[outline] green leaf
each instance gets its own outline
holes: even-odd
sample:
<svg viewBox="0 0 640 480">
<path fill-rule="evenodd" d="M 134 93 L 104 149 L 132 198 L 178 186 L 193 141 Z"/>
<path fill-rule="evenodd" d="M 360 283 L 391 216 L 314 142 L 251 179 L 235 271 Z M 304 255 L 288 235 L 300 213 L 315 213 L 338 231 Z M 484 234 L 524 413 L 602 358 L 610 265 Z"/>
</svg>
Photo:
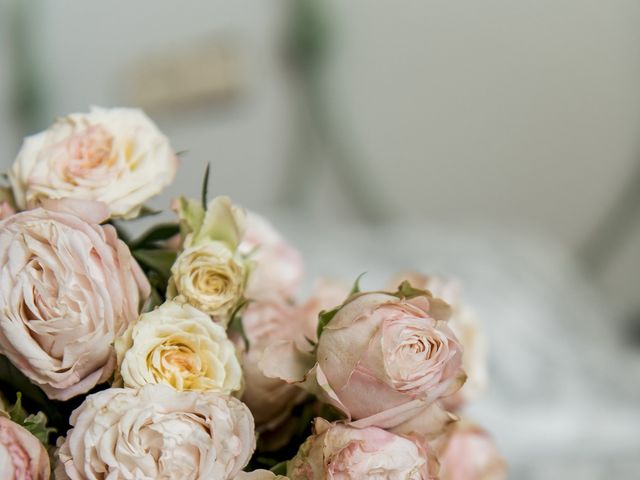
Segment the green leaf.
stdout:
<svg viewBox="0 0 640 480">
<path fill-rule="evenodd" d="M 167 279 L 171 276 L 171 268 L 176 260 L 177 254 L 173 251 L 161 249 L 137 249 L 132 252 L 134 257 L 142 264 L 148 268 L 153 270 Z"/>
<path fill-rule="evenodd" d="M 273 473 L 277 475 L 286 475 L 287 471 L 287 461 L 283 461 L 273 466 L 270 470 Z"/>
<path fill-rule="evenodd" d="M 180 219 L 181 231 L 183 237 L 188 234 L 197 232 L 201 229 L 205 214 L 206 209 L 196 200 L 183 197 L 179 197 L 178 202 L 178 215 Z"/>
<path fill-rule="evenodd" d="M 31 404 L 44 411 L 50 420 L 57 425 L 64 425 L 67 419 L 63 418 L 56 406 L 51 402 L 40 388 L 34 384 L 4 356 L 0 356 L 0 382 L 6 386 L 9 391 L 20 392 L 23 397 L 31 402 Z"/>
<path fill-rule="evenodd" d="M 154 226 L 149 229 L 132 242 L 131 248 L 134 249 L 148 248 L 159 242 L 168 240 L 170 238 L 180 233 L 180 226 L 176 223 L 162 223 Z"/>
<path fill-rule="evenodd" d="M 243 320 L 240 314 L 241 310 L 251 301 L 247 299 L 243 299 L 245 300 L 240 301 L 233 311 L 230 317 L 229 327 L 228 328 L 229 330 L 238 332 L 241 336 L 245 345 L 247 352 L 250 348 L 250 342 L 247 335 L 243 325 Z"/>
<path fill-rule="evenodd" d="M 41 411 L 34 415 L 32 414 L 28 414 L 22 405 L 22 392 L 16 392 L 16 402 L 8 411 L 9 416 L 12 421 L 20 425 L 30 432 L 44 444 L 48 444 L 49 435 L 56 432 L 55 428 L 47 427 L 47 416 Z"/>
<path fill-rule="evenodd" d="M 361 289 L 360 288 L 360 282 L 361 278 L 368 272 L 363 272 L 357 277 L 349 294 L 349 297 L 355 294 L 360 293 Z"/>
<path fill-rule="evenodd" d="M 8 413 L 11 420 L 21 425 L 22 425 L 28 414 L 24 409 L 22 405 L 22 393 L 17 391 L 16 396 L 16 401 L 14 405 L 8 409 L 7 413 Z"/>
<path fill-rule="evenodd" d="M 341 309 L 342 305 L 331 310 L 325 311 L 321 311 L 319 315 L 319 319 L 317 329 L 317 335 L 318 341 L 324 329 L 330 322 L 335 316 L 338 312 Z"/>
<path fill-rule="evenodd" d="M 208 197 L 209 178 L 210 170 L 210 163 L 207 163 L 207 167 L 206 167 L 203 180 L 201 197 L 202 205 L 205 210 L 207 209 Z"/>
<path fill-rule="evenodd" d="M 430 296 L 430 293 L 427 291 L 422 289 L 418 289 L 412 286 L 409 282 L 405 280 L 400 285 L 397 291 L 392 294 L 398 298 L 405 299 L 409 299 L 421 296 Z"/>
</svg>

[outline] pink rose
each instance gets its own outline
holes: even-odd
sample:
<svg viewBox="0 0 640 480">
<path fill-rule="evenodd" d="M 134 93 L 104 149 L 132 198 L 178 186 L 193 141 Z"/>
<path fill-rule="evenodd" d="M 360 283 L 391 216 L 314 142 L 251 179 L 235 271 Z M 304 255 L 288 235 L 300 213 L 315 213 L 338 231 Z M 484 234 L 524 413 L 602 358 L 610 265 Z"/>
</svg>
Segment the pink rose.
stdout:
<svg viewBox="0 0 640 480">
<path fill-rule="evenodd" d="M 89 390 L 110 377 L 115 367 L 114 339 L 125 331 L 128 325 L 137 318 L 140 304 L 149 294 L 148 282 L 124 243 L 118 239 L 114 227 L 97 225 L 108 217 L 108 209 L 100 203 L 67 199 L 59 201 L 44 200 L 44 207 L 16 214 L 0 222 L 0 281 L 3 287 L 0 292 L 0 352 L 53 399 L 65 400 Z"/>
<path fill-rule="evenodd" d="M 400 436 L 375 427 L 359 429 L 340 424 L 331 424 L 322 419 L 316 419 L 313 435 L 306 440 L 296 455 L 288 464 L 287 476 L 292 480 L 319 480 L 324 479 L 343 480 L 373 478 L 388 479 L 424 480 L 437 478 L 437 463 L 429 451 L 427 445 L 411 437 Z"/>
<path fill-rule="evenodd" d="M 4 480 L 48 480 L 50 476 L 50 464 L 47 452 L 40 441 L 27 430 L 4 416 L 0 416 L 0 471 Z"/>
<path fill-rule="evenodd" d="M 458 422 L 447 436 L 439 458 L 441 466 L 440 473 L 441 480 L 505 480 L 507 476 L 506 464 L 489 435 L 479 427 L 465 422 Z"/>
<path fill-rule="evenodd" d="M 305 334 L 310 332 L 313 328 L 308 328 L 306 318 L 302 317 L 298 308 L 279 300 L 267 300 L 249 305 L 243 315 L 243 324 L 250 346 L 243 359 L 243 369 L 246 387 L 242 398 L 252 412 L 258 431 L 270 430 L 280 425 L 290 414 L 292 408 L 304 398 L 305 394 L 302 390 L 279 379 L 265 377 L 259 369 L 259 363 L 265 347 L 278 340 L 285 338 L 299 342 L 302 348 Z"/>
<path fill-rule="evenodd" d="M 300 253 L 286 242 L 281 235 L 265 218 L 253 212 L 248 212 L 246 230 L 239 248 L 240 253 L 248 256 L 254 263 L 245 293 L 247 297 L 255 300 L 278 296 L 286 298 L 293 298 L 297 292 L 303 277 L 303 265 Z"/>
<path fill-rule="evenodd" d="M 416 272 L 406 272 L 396 276 L 389 286 L 395 288 L 404 280 L 409 281 L 414 287 L 428 290 L 435 296 L 441 298 L 452 306 L 452 313 L 449 324 L 464 348 L 463 367 L 467 375 L 467 380 L 464 385 L 459 391 L 443 400 L 443 404 L 449 409 L 454 411 L 458 410 L 469 401 L 478 397 L 486 390 L 488 381 L 487 364 L 487 348 L 486 339 L 475 311 L 463 302 L 460 282 L 440 276 L 426 276 Z"/>
<path fill-rule="evenodd" d="M 325 327 L 318 342 L 316 358 L 284 342 L 268 347 L 262 362 L 263 372 L 268 376 L 285 379 L 317 394 L 344 412 L 357 427 L 375 426 L 386 428 L 396 427 L 427 411 L 430 418 L 437 412 L 428 410 L 435 401 L 457 391 L 464 382 L 465 375 L 462 369 L 462 347 L 447 324 L 449 309 L 447 304 L 425 292 L 411 294 L 409 299 L 403 294 L 376 293 L 355 294 L 339 309 Z"/>
<path fill-rule="evenodd" d="M 265 348 L 282 340 L 293 341 L 300 349 L 311 349 L 308 339 L 315 340 L 318 315 L 321 310 L 332 308 L 343 301 L 348 294 L 348 287 L 338 283 L 325 280 L 317 284 L 310 297 L 304 304 L 295 305 L 276 298 L 250 303 L 243 315 L 243 325 L 250 344 L 249 351 L 245 353 L 243 366 L 246 386 L 242 400 L 251 408 L 259 432 L 270 430 L 278 426 L 289 417 L 292 408 L 307 395 L 301 389 L 282 380 L 264 376 L 259 367 Z"/>
</svg>

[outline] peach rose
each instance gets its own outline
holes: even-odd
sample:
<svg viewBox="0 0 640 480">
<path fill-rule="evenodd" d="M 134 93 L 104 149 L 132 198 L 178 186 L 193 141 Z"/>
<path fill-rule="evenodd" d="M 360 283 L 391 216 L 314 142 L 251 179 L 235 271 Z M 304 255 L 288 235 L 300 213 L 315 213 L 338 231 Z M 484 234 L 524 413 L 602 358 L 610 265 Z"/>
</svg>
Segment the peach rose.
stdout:
<svg viewBox="0 0 640 480">
<path fill-rule="evenodd" d="M 70 420 L 72 427 L 59 450 L 60 465 L 57 469 L 58 479 L 85 480 L 103 478 L 114 480 L 143 479 L 173 479 L 188 480 L 211 479 L 233 479 L 249 461 L 255 446 L 253 422 L 249 410 L 239 400 L 209 392 L 179 392 L 163 385 L 148 385 L 138 390 L 113 388 L 88 396 L 82 405 L 73 412 Z"/>
<path fill-rule="evenodd" d="M 60 201 L 44 201 L 44 207 L 16 214 L 0 222 L 0 279 L 3 287 L 0 292 L 0 352 L 53 399 L 64 400 L 85 392 L 110 377 L 115 367 L 114 339 L 125 331 L 128 325 L 137 318 L 140 305 L 149 294 L 148 282 L 124 243 L 118 239 L 114 227 L 97 225 L 108 217 L 108 209 L 102 204 L 68 199 Z"/>
<path fill-rule="evenodd" d="M 300 253 L 285 241 L 279 232 L 263 217 L 253 212 L 248 212 L 246 230 L 239 247 L 240 254 L 247 255 L 252 260 L 253 266 L 246 290 L 246 297 L 257 300 L 273 297 L 293 298 L 297 293 L 303 277 L 303 263 Z"/>
<path fill-rule="evenodd" d="M 50 476 L 50 464 L 48 454 L 41 442 L 27 430 L 4 416 L 0 416 L 0 471 L 4 480 L 48 480 Z"/>
<path fill-rule="evenodd" d="M 266 376 L 280 378 L 308 389 L 341 410 L 359 427 L 373 426 L 392 428 L 410 420 L 441 398 L 456 392 L 464 382 L 465 375 L 462 369 L 462 347 L 447 323 L 449 308 L 447 304 L 425 292 L 412 290 L 409 296 L 400 291 L 396 294 L 374 292 L 354 295 L 335 311 L 319 337 L 316 358 L 301 351 L 296 346 L 282 342 L 268 348 L 264 355 L 261 367 Z"/>
<path fill-rule="evenodd" d="M 323 479 L 344 480 L 369 478 L 374 479 L 386 479 L 425 480 L 437 478 L 437 462 L 429 451 L 427 445 L 413 438 L 397 435 L 376 427 L 369 427 L 360 429 L 338 424 L 331 424 L 322 419 L 316 419 L 314 433 L 300 448 L 296 456 L 288 463 L 287 474 L 291 480 L 319 480 Z"/>
<path fill-rule="evenodd" d="M 440 473 L 441 480 L 506 480 L 507 476 L 506 464 L 489 435 L 479 427 L 466 422 L 458 422 L 447 436 L 439 457 L 441 466 Z"/>
<path fill-rule="evenodd" d="M 60 199 L 69 197 L 78 199 L 100 201 L 109 206 L 110 216 L 129 218 L 137 216 L 143 203 L 172 182 L 177 168 L 177 159 L 167 139 L 141 110 L 121 108 L 105 109 L 93 107 L 89 113 L 76 113 L 57 120 L 48 130 L 26 138 L 14 164 L 8 173 L 18 208 L 23 209 L 36 205 L 42 198 Z"/>
</svg>

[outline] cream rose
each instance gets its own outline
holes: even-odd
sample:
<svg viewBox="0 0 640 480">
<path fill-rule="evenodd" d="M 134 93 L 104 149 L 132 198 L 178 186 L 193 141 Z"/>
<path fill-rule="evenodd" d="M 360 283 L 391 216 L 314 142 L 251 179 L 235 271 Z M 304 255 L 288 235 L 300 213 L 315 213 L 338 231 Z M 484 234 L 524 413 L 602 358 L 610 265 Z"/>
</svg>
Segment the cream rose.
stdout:
<svg viewBox="0 0 640 480">
<path fill-rule="evenodd" d="M 281 378 L 309 389 L 344 412 L 358 427 L 373 426 L 392 428 L 412 419 L 440 398 L 456 392 L 464 382 L 465 375 L 462 369 L 462 347 L 447 324 L 449 309 L 447 304 L 425 292 L 417 292 L 407 285 L 410 293 L 364 293 L 353 296 L 335 312 L 319 337 L 316 358 L 306 355 L 293 345 L 282 342 L 267 348 L 260 365 L 266 376 Z"/>
<path fill-rule="evenodd" d="M 246 230 L 239 247 L 239 252 L 249 257 L 252 263 L 252 268 L 246 290 L 246 296 L 254 300 L 259 300 L 276 297 L 292 298 L 296 295 L 303 277 L 303 263 L 300 253 L 285 241 L 279 232 L 263 217 L 253 212 L 247 214 Z"/>
<path fill-rule="evenodd" d="M 440 450 L 439 458 L 441 466 L 440 471 L 440 480 L 507 480 L 507 470 L 505 461 L 498 451 L 490 436 L 480 428 L 465 421 L 456 423 L 450 433 L 446 436 L 446 440 Z"/>
<path fill-rule="evenodd" d="M 138 390 L 113 388 L 88 396 L 84 403 L 73 412 L 70 420 L 72 427 L 59 451 L 60 466 L 58 470 L 72 480 L 83 480 L 106 478 L 113 480 L 146 479 L 178 479 L 182 480 L 219 479 L 233 479 L 248 462 L 255 447 L 253 422 L 249 409 L 237 399 L 208 392 L 178 392 L 164 385 L 148 385 Z"/>
<path fill-rule="evenodd" d="M 314 480 L 331 479 L 335 480 L 368 479 L 426 480 L 437 478 L 437 462 L 430 453 L 427 446 L 415 439 L 394 434 L 379 428 L 371 427 L 360 429 L 338 424 L 331 424 L 321 419 L 316 419 L 313 435 L 306 440 L 295 457 L 288 463 L 287 474 L 291 480 Z"/>
<path fill-rule="evenodd" d="M 125 387 L 138 388 L 148 384 L 162 383 L 170 386 L 177 390 L 188 390 L 211 391 L 227 395 L 242 388 L 242 372 L 235 348 L 229 339 L 223 327 L 214 323 L 208 315 L 187 304 L 180 304 L 168 301 L 153 311 L 142 315 L 115 344 L 120 374 Z"/>
<path fill-rule="evenodd" d="M 45 207 L 19 213 L 0 222 L 0 281 L 3 287 L 0 291 L 0 352 L 53 399 L 65 400 L 87 391 L 110 377 L 116 364 L 113 342 L 138 316 L 139 306 L 149 294 L 148 282 L 124 243 L 118 239 L 114 227 L 97 225 L 108 217 L 108 211 L 103 204 L 68 199 L 61 201 L 45 201 Z"/>
<path fill-rule="evenodd" d="M 48 480 L 50 476 L 50 464 L 48 454 L 40 441 L 27 430 L 4 416 L 0 416 L 0 471 L 4 480 Z"/>
<path fill-rule="evenodd" d="M 244 263 L 224 244 L 220 242 L 209 242 L 188 248 L 179 255 L 171 269 L 172 275 L 168 292 L 168 297 L 180 302 L 187 302 L 202 311 L 212 316 L 220 323 L 226 325 L 230 319 L 229 315 L 243 296 L 245 280 L 247 274 Z"/>
<path fill-rule="evenodd" d="M 143 112 L 135 109 L 117 108 L 110 109 L 92 108 L 89 113 L 76 113 L 57 120 L 48 130 L 26 138 L 16 160 L 8 174 L 18 208 L 24 209 L 37 204 L 43 198 L 71 198 L 100 201 L 108 205 L 111 216 L 129 218 L 137 216 L 143 203 L 172 182 L 177 168 L 177 159 L 167 139 Z"/>
</svg>

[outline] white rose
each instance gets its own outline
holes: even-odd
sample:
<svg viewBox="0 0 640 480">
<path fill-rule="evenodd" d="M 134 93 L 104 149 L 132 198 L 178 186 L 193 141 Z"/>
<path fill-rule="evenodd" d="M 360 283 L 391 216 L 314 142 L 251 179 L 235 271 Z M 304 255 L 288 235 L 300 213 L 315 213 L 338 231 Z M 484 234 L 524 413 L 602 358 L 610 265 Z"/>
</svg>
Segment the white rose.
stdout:
<svg viewBox="0 0 640 480">
<path fill-rule="evenodd" d="M 242 371 L 234 346 L 228 338 L 224 328 L 213 322 L 209 316 L 189 305 L 168 301 L 152 312 L 141 315 L 139 320 L 129 328 L 123 336 L 116 340 L 115 346 L 121 377 L 126 387 L 138 388 L 148 384 L 164 383 L 178 390 L 188 390 L 211 391 L 226 394 L 239 390 L 242 385 Z"/>
<path fill-rule="evenodd" d="M 223 396 L 210 392 L 178 392 L 164 385 L 148 385 L 138 390 L 113 388 L 88 396 L 84 403 L 72 413 L 70 422 L 72 427 L 58 453 L 61 464 L 56 471 L 58 480 L 67 477 L 73 480 L 103 479 L 116 480 L 147 479 L 177 479 L 184 480 L 233 479 L 248 462 L 255 447 L 253 420 L 247 407 L 235 398 Z"/>
<path fill-rule="evenodd" d="M 169 298 L 176 298 L 176 301 L 189 303 L 204 312 L 214 317 L 220 323 L 226 325 L 230 319 L 229 315 L 241 299 L 243 295 L 246 276 L 246 270 L 244 262 L 239 258 L 224 244 L 220 242 L 209 242 L 186 249 L 179 255 L 171 269 L 172 276 L 167 294 Z"/>
<path fill-rule="evenodd" d="M 85 200 L 96 200 L 107 204 L 112 217 L 130 218 L 137 216 L 142 204 L 172 182 L 177 168 L 177 159 L 167 139 L 141 110 L 121 108 L 105 109 L 93 107 L 89 113 L 76 113 L 57 120 L 48 130 L 26 138 L 9 175 L 17 205 L 21 210 L 35 205 L 43 198 L 56 199 L 70 197 Z"/>
</svg>

